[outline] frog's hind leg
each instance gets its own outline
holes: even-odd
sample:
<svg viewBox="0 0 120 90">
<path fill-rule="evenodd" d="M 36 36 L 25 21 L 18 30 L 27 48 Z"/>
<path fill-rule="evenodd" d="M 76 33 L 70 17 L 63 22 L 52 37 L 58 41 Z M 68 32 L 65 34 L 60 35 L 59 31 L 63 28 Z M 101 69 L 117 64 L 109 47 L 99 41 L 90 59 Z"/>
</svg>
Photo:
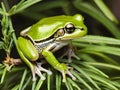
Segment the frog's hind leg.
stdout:
<svg viewBox="0 0 120 90">
<path fill-rule="evenodd" d="M 18 52 L 20 56 L 24 61 L 26 64 L 27 62 L 28 67 L 31 69 L 32 75 L 33 78 L 32 78 L 34 82 L 36 80 L 35 75 L 35 70 L 34 66 L 24 55 L 21 51 L 21 49 L 20 51 L 17 45 Z"/>
<path fill-rule="evenodd" d="M 38 51 L 37 50 L 34 46 L 29 39 L 26 39 L 22 37 L 20 37 L 18 38 L 18 42 L 17 49 L 19 54 L 21 58 L 28 66 L 31 70 L 33 78 L 33 81 L 37 80 L 36 79 L 35 75 L 37 74 L 43 81 L 45 78 L 42 74 L 41 71 L 48 72 L 46 73 L 51 74 L 51 72 L 41 67 L 43 66 L 40 66 L 44 63 L 41 62 L 41 64 L 35 64 L 36 61 L 39 57 Z M 23 42 L 25 43 L 20 43 Z"/>
</svg>

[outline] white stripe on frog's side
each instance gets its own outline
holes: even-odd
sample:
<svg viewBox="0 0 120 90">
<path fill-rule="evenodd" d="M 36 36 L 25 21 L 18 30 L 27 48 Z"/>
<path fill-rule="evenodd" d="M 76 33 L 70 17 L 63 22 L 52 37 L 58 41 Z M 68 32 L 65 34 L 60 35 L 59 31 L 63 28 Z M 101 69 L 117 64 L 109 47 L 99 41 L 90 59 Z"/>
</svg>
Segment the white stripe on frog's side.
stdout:
<svg viewBox="0 0 120 90">
<path fill-rule="evenodd" d="M 56 41 L 55 39 L 51 39 L 43 42 L 39 42 L 39 43 L 34 42 L 34 46 L 35 46 L 39 53 L 40 55 L 42 51 L 44 48 L 47 48 L 49 51 L 54 52 L 60 49 L 64 46 L 65 46 L 69 44 L 69 40 L 63 41 Z"/>
<path fill-rule="evenodd" d="M 38 42 L 34 42 L 34 46 L 35 46 L 39 53 L 41 53 L 43 49 L 47 47 L 49 44 L 54 42 L 54 39 L 52 39 L 42 42 L 36 43 Z"/>
</svg>

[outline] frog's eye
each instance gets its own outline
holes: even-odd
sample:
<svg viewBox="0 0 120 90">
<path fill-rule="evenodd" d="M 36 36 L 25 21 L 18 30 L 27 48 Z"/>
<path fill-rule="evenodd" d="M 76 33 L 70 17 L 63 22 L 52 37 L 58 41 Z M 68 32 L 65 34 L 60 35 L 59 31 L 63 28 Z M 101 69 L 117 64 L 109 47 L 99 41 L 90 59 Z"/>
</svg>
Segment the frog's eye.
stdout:
<svg viewBox="0 0 120 90">
<path fill-rule="evenodd" d="M 65 30 L 66 30 L 68 34 L 69 32 L 69 34 L 74 32 L 75 28 L 73 24 L 71 23 L 70 23 L 65 26 Z"/>
<path fill-rule="evenodd" d="M 64 29 L 63 28 L 59 28 L 61 29 L 58 29 L 56 33 L 55 32 L 54 37 L 59 37 L 64 35 L 65 33 Z"/>
</svg>

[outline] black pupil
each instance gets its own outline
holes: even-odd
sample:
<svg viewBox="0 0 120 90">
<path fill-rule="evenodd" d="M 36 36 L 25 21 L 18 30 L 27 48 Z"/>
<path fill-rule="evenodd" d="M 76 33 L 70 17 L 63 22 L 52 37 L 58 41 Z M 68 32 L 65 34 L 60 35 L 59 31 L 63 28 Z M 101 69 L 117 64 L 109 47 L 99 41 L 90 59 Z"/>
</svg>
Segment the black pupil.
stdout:
<svg viewBox="0 0 120 90">
<path fill-rule="evenodd" d="M 65 30 L 66 28 L 67 33 L 73 33 L 75 29 L 74 25 L 70 23 L 66 25 Z"/>
</svg>

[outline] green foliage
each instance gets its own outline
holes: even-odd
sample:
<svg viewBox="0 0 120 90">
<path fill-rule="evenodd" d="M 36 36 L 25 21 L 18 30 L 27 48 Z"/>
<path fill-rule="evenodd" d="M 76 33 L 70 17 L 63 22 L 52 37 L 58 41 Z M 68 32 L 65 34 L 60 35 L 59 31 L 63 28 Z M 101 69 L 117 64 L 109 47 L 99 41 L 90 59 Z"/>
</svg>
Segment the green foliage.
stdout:
<svg viewBox="0 0 120 90">
<path fill-rule="evenodd" d="M 35 82 L 32 81 L 32 77 L 30 69 L 25 65 L 19 65 L 11 67 L 10 63 L 6 64 L 3 64 L 1 58 L 0 69 L 0 78 L 1 76 L 0 85 L 0 89 L 3 90 L 56 90 L 109 90 L 119 90 L 120 88 L 120 73 L 119 75 L 120 69 L 120 60 L 119 62 L 120 54 L 120 32 L 118 26 L 117 28 L 118 21 L 114 16 L 105 3 L 101 0 L 52 0 L 48 1 L 34 0 L 22 0 L 16 4 L 12 5 L 14 6 L 9 7 L 9 0 L 4 0 L 1 4 L 0 10 L 1 20 L 1 27 L 0 31 L 2 35 L 0 41 L 0 53 L 3 49 L 6 53 L 6 57 L 11 56 L 11 50 L 15 49 L 13 48 L 12 48 L 14 44 L 17 45 L 16 40 L 16 33 L 14 32 L 19 32 L 14 28 L 13 28 L 15 24 L 18 24 L 11 21 L 15 18 L 11 18 L 16 15 L 20 15 L 21 17 L 25 17 L 28 21 L 28 18 L 33 21 L 38 20 L 44 17 L 62 14 L 72 15 L 77 13 L 81 13 L 85 16 L 85 20 L 86 22 L 86 17 L 90 18 L 98 24 L 102 24 L 106 31 L 111 33 L 111 37 L 105 36 L 101 29 L 97 28 L 98 29 L 94 28 L 97 26 L 91 27 L 94 29 L 98 32 L 99 36 L 97 35 L 88 28 L 88 32 L 89 32 L 93 35 L 89 35 L 72 40 L 72 44 L 77 47 L 76 55 L 80 57 L 80 60 L 73 59 L 71 63 L 68 64 L 72 67 L 71 72 L 76 78 L 76 80 L 72 80 L 68 75 L 67 80 L 64 84 L 62 81 L 62 77 L 60 73 L 55 70 L 51 67 L 47 68 L 53 72 L 52 76 L 45 73 L 43 73 L 46 78 L 46 80 L 42 81 L 38 76 Z M 67 58 L 60 61 L 63 62 L 67 63 Z M 7 71 L 9 67 L 10 71 Z M 57 11 L 59 10 L 60 12 Z"/>
<path fill-rule="evenodd" d="M 0 41 L 1 45 L 0 46 L 1 50 L 3 48 L 6 52 L 7 53 L 9 54 L 11 49 L 13 40 L 12 37 L 13 30 L 11 29 L 10 22 L 9 18 L 5 15 L 3 15 L 3 17 L 1 21 L 2 31 L 3 37 L 2 39 L 1 37 L 2 41 Z M 4 6 L 2 2 L 1 6 L 2 4 L 3 13 L 7 12 L 6 11 Z"/>
</svg>

